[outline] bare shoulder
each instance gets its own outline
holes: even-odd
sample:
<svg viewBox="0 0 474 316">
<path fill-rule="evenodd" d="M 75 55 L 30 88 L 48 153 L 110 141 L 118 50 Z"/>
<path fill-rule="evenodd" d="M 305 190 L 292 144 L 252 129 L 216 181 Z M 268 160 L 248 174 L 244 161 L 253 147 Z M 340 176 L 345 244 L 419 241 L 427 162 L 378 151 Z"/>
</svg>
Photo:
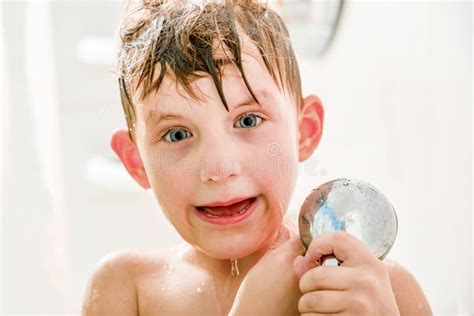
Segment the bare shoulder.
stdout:
<svg viewBox="0 0 474 316">
<path fill-rule="evenodd" d="M 136 287 L 136 280 L 144 273 L 149 270 L 155 270 L 160 269 L 162 262 L 160 253 L 152 253 L 133 251 L 117 251 L 109 254 L 102 258 L 98 263 L 88 282 L 83 301 L 82 312 L 82 316 L 109 315 L 119 316 L 122 315 L 138 315 L 138 303 Z"/>
<path fill-rule="evenodd" d="M 383 262 L 384 262 L 390 277 L 392 289 L 395 296 L 400 313 L 401 316 L 406 315 L 432 315 L 431 309 L 422 289 L 412 274 L 406 269 L 395 261 L 386 258 Z"/>
</svg>

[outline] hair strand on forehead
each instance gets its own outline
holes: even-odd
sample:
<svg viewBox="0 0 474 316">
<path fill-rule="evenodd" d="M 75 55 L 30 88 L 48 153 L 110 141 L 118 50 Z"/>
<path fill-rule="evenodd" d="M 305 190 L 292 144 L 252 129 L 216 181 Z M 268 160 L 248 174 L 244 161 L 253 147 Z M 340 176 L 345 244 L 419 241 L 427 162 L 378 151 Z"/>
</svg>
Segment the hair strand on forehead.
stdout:
<svg viewBox="0 0 474 316">
<path fill-rule="evenodd" d="M 198 98 L 191 84 L 195 79 L 210 76 L 226 111 L 230 109 L 224 96 L 222 83 L 223 69 L 228 65 L 234 65 L 238 70 L 246 87 L 254 100 L 259 103 L 253 90 L 248 81 L 243 68 L 241 39 L 243 35 L 256 46 L 270 75 L 281 90 L 288 94 L 298 110 L 301 103 L 301 84 L 298 66 L 290 41 L 288 32 L 281 18 L 268 5 L 256 0 L 142 0 L 124 17 L 120 30 L 120 47 L 118 57 L 118 73 L 123 82 L 120 89 L 126 89 L 129 101 L 124 108 L 142 100 L 152 91 L 158 91 L 165 76 L 169 75 L 194 98 Z M 135 120 L 134 109 L 126 110 L 126 120 Z M 128 122 L 129 128 L 134 125 Z"/>
</svg>

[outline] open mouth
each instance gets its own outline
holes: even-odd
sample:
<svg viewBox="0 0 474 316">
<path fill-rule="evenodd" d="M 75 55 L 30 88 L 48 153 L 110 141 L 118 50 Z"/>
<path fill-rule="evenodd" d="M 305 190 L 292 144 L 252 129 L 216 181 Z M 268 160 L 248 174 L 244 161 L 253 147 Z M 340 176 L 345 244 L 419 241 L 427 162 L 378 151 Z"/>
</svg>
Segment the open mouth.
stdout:
<svg viewBox="0 0 474 316">
<path fill-rule="evenodd" d="M 240 215 L 246 212 L 255 201 L 256 197 L 251 198 L 247 199 L 225 206 L 197 206 L 196 209 L 201 212 L 208 217 L 213 218 L 231 217 L 235 217 Z"/>
</svg>

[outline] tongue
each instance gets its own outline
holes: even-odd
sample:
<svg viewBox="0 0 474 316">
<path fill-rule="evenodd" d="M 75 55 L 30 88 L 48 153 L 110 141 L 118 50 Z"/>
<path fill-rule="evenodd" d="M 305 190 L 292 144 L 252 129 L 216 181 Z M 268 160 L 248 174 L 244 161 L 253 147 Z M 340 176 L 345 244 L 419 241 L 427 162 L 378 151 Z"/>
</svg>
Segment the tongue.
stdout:
<svg viewBox="0 0 474 316">
<path fill-rule="evenodd" d="M 206 212 L 211 214 L 215 216 L 231 216 L 241 211 L 242 210 L 252 202 L 252 199 L 247 199 L 228 206 L 222 207 L 224 206 L 214 207 L 202 207 Z"/>
</svg>

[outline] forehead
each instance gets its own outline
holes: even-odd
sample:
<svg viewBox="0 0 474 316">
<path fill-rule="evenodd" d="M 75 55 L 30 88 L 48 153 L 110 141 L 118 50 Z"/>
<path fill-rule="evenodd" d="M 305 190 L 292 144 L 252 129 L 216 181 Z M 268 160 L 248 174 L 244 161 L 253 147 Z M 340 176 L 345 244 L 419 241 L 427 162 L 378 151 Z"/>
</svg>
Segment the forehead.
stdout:
<svg viewBox="0 0 474 316">
<path fill-rule="evenodd" d="M 158 91 L 152 93 L 139 103 L 140 110 L 144 115 L 145 123 L 155 120 L 158 120 L 163 113 L 175 112 L 180 112 L 187 109 L 193 104 L 198 103 L 219 103 L 222 110 L 225 110 L 223 106 L 214 83 L 210 76 L 207 73 L 206 76 L 193 81 L 191 87 L 196 95 L 197 99 L 192 96 L 179 84 L 174 80 L 172 75 L 165 75 Z M 268 71 L 258 49 L 247 36 L 242 36 L 242 50 L 241 48 L 243 70 L 250 87 L 256 96 L 261 106 L 264 106 L 269 101 L 273 101 L 280 94 L 280 89 Z M 223 67 L 222 80 L 223 91 L 227 102 L 231 108 L 238 104 L 246 103 L 253 100 L 240 72 L 234 64 L 228 64 Z M 217 52 L 215 57 L 219 58 L 219 54 L 223 54 L 227 52 Z"/>
</svg>

